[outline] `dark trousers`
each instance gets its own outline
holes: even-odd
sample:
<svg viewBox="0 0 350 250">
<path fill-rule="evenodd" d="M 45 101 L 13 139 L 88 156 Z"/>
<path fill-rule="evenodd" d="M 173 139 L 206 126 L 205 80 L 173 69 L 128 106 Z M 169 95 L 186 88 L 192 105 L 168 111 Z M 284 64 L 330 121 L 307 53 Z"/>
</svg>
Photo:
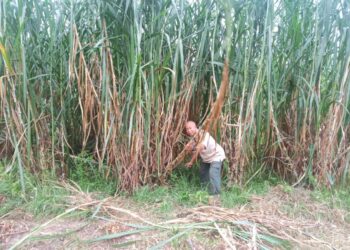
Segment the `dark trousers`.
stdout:
<svg viewBox="0 0 350 250">
<path fill-rule="evenodd" d="M 213 162 L 209 163 L 201 162 L 200 167 L 199 174 L 200 172 L 200 182 L 203 188 L 204 187 L 208 187 L 209 194 L 211 195 L 215 195 L 220 193 L 221 189 L 221 172 L 222 162 Z"/>
</svg>

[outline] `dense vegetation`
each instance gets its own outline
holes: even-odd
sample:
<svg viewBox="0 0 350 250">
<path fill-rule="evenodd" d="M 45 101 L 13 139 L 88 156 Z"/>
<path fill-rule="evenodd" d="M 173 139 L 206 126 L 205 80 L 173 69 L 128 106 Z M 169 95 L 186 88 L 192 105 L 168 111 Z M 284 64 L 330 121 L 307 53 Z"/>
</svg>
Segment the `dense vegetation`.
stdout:
<svg viewBox="0 0 350 250">
<path fill-rule="evenodd" d="M 189 118 L 201 124 L 218 95 L 225 58 L 229 63 L 229 88 L 221 115 L 211 130 L 224 147 L 228 155 L 227 174 L 230 181 L 241 183 L 254 174 L 272 169 L 286 180 L 315 184 L 346 184 L 349 180 L 349 153 L 350 3 L 344 0 L 238 0 L 226 1 L 146 0 L 142 1 L 110 0 L 69 1 L 65 0 L 1 0 L 0 5 L 0 131 L 0 158 L 6 159 L 7 170 L 18 170 L 23 191 L 25 187 L 25 173 L 30 172 L 41 177 L 47 171 L 65 177 L 71 173 L 77 159 L 86 158 L 86 172 L 96 173 L 96 168 L 107 178 L 116 179 L 123 190 L 133 190 L 141 184 L 157 182 L 164 174 L 166 167 L 181 150 L 183 122 Z"/>
</svg>

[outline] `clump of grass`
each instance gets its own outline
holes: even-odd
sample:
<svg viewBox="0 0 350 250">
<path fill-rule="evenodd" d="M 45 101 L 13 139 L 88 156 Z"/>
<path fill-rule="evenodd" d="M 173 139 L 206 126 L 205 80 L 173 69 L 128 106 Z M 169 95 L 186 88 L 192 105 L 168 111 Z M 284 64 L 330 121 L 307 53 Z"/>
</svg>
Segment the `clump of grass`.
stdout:
<svg viewBox="0 0 350 250">
<path fill-rule="evenodd" d="M 3 196 L 3 200 L 0 207 L 0 216 L 1 216 L 13 210 L 23 204 L 23 200 L 21 197 L 21 187 L 18 176 L 14 173 L 13 172 L 7 173 L 5 173 L 5 168 L 6 162 L 2 161 L 1 163 L 0 161 L 0 195 Z"/>
<path fill-rule="evenodd" d="M 141 187 L 134 193 L 133 198 L 134 200 L 138 202 L 153 203 L 157 203 L 162 201 L 163 200 L 167 199 L 167 197 L 169 194 L 170 193 L 167 187 L 156 186 L 152 188 L 153 187 L 147 186 L 143 186 L 145 187 Z"/>
<path fill-rule="evenodd" d="M 245 191 L 241 188 L 237 186 L 235 186 L 230 188 L 229 188 L 223 192 L 221 196 L 222 204 L 225 207 L 233 207 L 247 203 L 249 200 L 249 193 Z"/>
<path fill-rule="evenodd" d="M 153 204 L 159 204 L 158 209 L 161 213 L 166 213 L 172 210 L 175 206 L 179 206 L 190 207 L 201 204 L 207 204 L 209 195 L 205 189 L 201 188 L 198 177 L 192 173 L 197 170 L 179 169 L 170 177 L 168 186 L 145 186 L 137 189 L 132 196 L 135 201 L 144 203 Z"/>
<path fill-rule="evenodd" d="M 66 197 L 70 193 L 62 187 L 59 186 L 55 181 L 51 180 L 46 180 L 44 181 L 35 183 L 29 191 L 28 197 L 25 204 L 25 209 L 29 212 L 37 216 L 44 216 L 55 215 L 64 212 L 65 208 L 66 201 Z"/>
<path fill-rule="evenodd" d="M 44 171 L 39 178 L 24 170 L 25 186 L 25 192 L 24 194 L 19 176 L 18 168 L 14 167 L 9 172 L 5 172 L 6 161 L 2 161 L 0 164 L 0 195 L 4 197 L 0 209 L 0 216 L 10 212 L 17 208 L 21 207 L 24 210 L 36 216 L 46 216 L 58 214 L 64 211 L 66 202 L 66 198 L 69 194 L 69 191 L 63 187 L 53 178 L 52 178 L 50 173 Z M 92 158 L 85 154 L 81 154 L 80 157 L 76 157 L 72 165 L 71 177 L 83 191 L 91 191 L 98 192 L 99 195 L 105 196 L 114 194 L 116 186 L 116 182 L 114 181 L 105 180 L 103 174 L 98 171 Z"/>
<path fill-rule="evenodd" d="M 224 188 L 223 193 L 222 191 L 221 197 L 222 205 L 225 207 L 234 207 L 240 205 L 242 205 L 248 203 L 251 195 L 263 195 L 267 193 L 270 189 L 272 187 L 278 184 L 279 183 L 274 180 L 276 179 L 256 179 L 248 184 L 247 186 L 243 187 L 236 185 L 233 186 L 228 188 Z"/>
<path fill-rule="evenodd" d="M 161 214 L 159 215 L 167 215 L 175 210 L 174 209 L 174 208 L 177 203 L 172 195 L 172 192 L 169 187 L 159 186 L 154 186 L 152 187 L 148 186 L 144 186 L 137 189 L 132 196 L 132 199 L 138 203 L 143 205 L 147 204 L 153 207 L 156 207 L 153 209 Z"/>
<path fill-rule="evenodd" d="M 317 201 L 328 204 L 331 208 L 339 208 L 344 209 L 348 211 L 350 211 L 350 190 L 348 189 L 343 188 L 337 189 L 331 189 L 331 190 L 324 188 L 319 188 L 321 189 L 316 189 L 311 193 L 311 197 Z"/>
<path fill-rule="evenodd" d="M 181 169 L 173 174 L 170 180 L 171 191 L 171 195 L 176 203 L 186 206 L 194 206 L 192 205 L 207 203 L 208 195 L 205 189 L 200 186 L 199 178 L 197 174 L 193 173 L 199 171 L 195 168 L 191 170 L 187 169 Z"/>
<path fill-rule="evenodd" d="M 4 168 L 4 162 L 0 166 L 0 194 L 5 197 L 4 201 L 0 208 L 0 216 L 12 211 L 19 207 L 25 211 L 29 212 L 36 216 L 41 216 L 54 215 L 63 212 L 65 208 L 65 198 L 68 194 L 68 191 L 57 185 L 57 182 L 47 179 L 42 181 L 33 176 L 29 173 L 25 173 L 26 182 L 26 194 L 22 193 L 21 185 L 16 170 L 12 170 L 10 173 L 5 173 Z"/>
<path fill-rule="evenodd" d="M 81 152 L 78 156 L 74 157 L 70 170 L 69 178 L 78 184 L 78 185 L 83 191 L 90 192 L 96 191 L 102 193 L 110 195 L 114 194 L 116 190 L 117 182 L 115 179 L 105 178 L 104 169 L 99 170 L 98 166 L 98 162 L 93 159 L 92 155 L 90 155 L 86 152 Z"/>
</svg>

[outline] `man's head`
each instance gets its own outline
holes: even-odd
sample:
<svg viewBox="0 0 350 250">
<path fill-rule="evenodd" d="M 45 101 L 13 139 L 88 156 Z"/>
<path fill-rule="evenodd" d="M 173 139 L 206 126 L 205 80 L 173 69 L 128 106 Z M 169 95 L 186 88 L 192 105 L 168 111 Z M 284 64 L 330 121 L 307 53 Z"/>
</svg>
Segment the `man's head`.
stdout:
<svg viewBox="0 0 350 250">
<path fill-rule="evenodd" d="M 186 134 L 191 137 L 193 137 L 198 131 L 198 129 L 195 122 L 191 121 L 187 121 L 185 125 Z"/>
</svg>

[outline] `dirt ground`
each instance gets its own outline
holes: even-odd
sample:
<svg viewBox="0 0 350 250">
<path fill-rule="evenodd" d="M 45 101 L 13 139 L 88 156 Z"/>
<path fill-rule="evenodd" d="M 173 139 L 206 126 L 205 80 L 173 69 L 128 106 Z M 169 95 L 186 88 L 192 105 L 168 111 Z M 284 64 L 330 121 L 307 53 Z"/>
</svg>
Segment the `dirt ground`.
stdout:
<svg viewBox="0 0 350 250">
<path fill-rule="evenodd" d="M 148 249 L 157 246 L 153 249 L 258 249 L 262 248 L 254 240 L 242 241 L 226 227 L 213 223 L 218 230 L 211 228 L 206 229 L 205 223 L 216 221 L 244 221 L 254 221 L 258 225 L 264 225 L 264 230 L 283 237 L 291 244 L 282 248 L 301 249 L 350 249 L 350 233 L 349 212 L 327 206 L 312 199 L 308 190 L 296 189 L 291 192 L 287 192 L 280 186 L 276 186 L 265 195 L 252 197 L 250 203 L 231 209 L 205 205 L 194 208 L 178 208 L 166 215 L 155 212 L 158 204 L 144 206 L 122 197 L 111 198 L 106 201 L 96 201 L 89 195 L 72 197 L 72 204 L 71 211 L 91 210 L 90 219 L 69 214 L 57 218 L 36 218 L 18 209 L 0 218 L 0 249 L 9 249 L 21 240 L 24 240 L 16 249 L 139 249 Z M 113 239 L 98 240 L 99 236 L 113 235 Z M 182 234 L 173 225 L 183 225 L 184 233 Z M 198 230 L 187 231 L 190 225 L 198 226 Z M 281 246 L 273 246 L 269 249 L 281 249 Z M 254 236 L 255 225 L 252 232 Z"/>
</svg>

